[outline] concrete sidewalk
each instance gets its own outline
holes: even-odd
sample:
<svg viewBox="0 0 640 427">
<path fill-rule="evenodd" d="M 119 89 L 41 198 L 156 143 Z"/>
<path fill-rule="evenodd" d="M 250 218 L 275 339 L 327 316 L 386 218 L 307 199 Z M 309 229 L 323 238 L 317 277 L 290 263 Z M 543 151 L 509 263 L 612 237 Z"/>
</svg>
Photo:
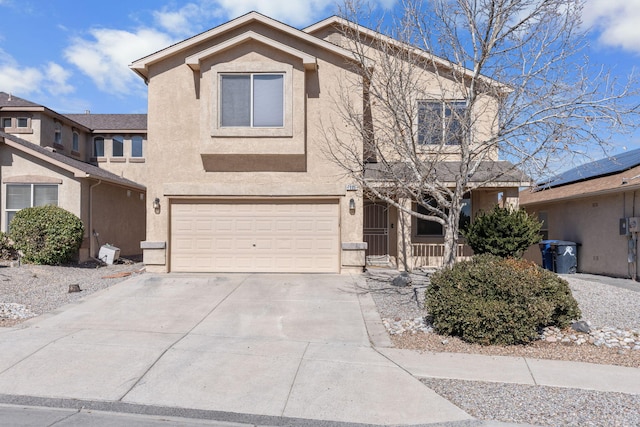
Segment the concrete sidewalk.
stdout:
<svg viewBox="0 0 640 427">
<path fill-rule="evenodd" d="M 505 424 L 481 422 L 424 386 L 417 378 L 432 377 L 548 385 L 640 394 L 640 369 L 516 358 L 419 352 L 391 348 L 370 295 L 359 292 L 364 284 L 364 278 L 335 275 L 144 275 L 132 278 L 49 315 L 22 324 L 20 328 L 0 330 L 0 403 L 19 405 L 0 408 L 0 415 L 23 407 L 56 406 L 56 402 L 82 402 L 83 406 L 68 405 L 70 420 L 85 418 L 82 407 L 115 414 L 136 407 L 149 416 L 175 416 L 206 413 L 217 421 L 256 425 L 332 425 L 356 423 L 380 425 L 421 425 L 439 423 L 449 426 L 484 426 Z M 149 408 L 168 408 L 166 412 L 149 412 Z M 222 419 L 220 414 L 236 414 Z"/>
</svg>

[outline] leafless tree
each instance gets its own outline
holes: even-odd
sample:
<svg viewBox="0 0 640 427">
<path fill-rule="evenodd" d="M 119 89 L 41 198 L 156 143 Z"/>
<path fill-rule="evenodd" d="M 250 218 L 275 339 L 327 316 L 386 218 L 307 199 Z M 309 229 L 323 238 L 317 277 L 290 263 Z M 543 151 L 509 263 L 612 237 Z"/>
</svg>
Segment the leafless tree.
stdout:
<svg viewBox="0 0 640 427">
<path fill-rule="evenodd" d="M 637 107 L 631 103 L 637 87 L 632 76 L 620 83 L 604 68 L 593 70 L 586 54 L 585 33 L 580 20 L 584 0 L 402 0 L 397 8 L 402 12 L 376 24 L 368 21 L 369 15 L 358 0 L 347 0 L 342 9 L 342 45 L 352 51 L 357 78 L 344 80 L 335 102 L 343 123 L 324 124 L 330 155 L 363 189 L 369 197 L 381 200 L 407 214 L 443 225 L 444 235 L 444 264 L 450 267 L 455 261 L 462 201 L 467 193 L 520 170 L 533 177 L 542 177 L 552 161 L 594 151 L 593 147 L 605 147 L 611 135 L 626 130 L 637 115 Z M 412 200 L 422 208 L 420 213 L 405 201 Z M 364 149 L 353 144 L 354 140 L 363 141 Z M 496 162 L 499 157 L 510 162 Z"/>
</svg>

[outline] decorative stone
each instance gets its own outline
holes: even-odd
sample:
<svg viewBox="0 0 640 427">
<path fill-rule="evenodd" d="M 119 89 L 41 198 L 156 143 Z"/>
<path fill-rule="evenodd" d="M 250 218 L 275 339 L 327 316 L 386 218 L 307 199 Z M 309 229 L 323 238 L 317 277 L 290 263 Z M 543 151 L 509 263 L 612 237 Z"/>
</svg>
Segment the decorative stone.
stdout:
<svg viewBox="0 0 640 427">
<path fill-rule="evenodd" d="M 394 278 L 392 282 L 392 285 L 398 287 L 403 287 L 408 285 L 412 283 L 412 279 L 411 278 L 407 272 L 402 272 L 402 273 Z"/>
<path fill-rule="evenodd" d="M 68 293 L 82 292 L 79 286 L 79 284 L 70 284 L 69 287 Z"/>
<path fill-rule="evenodd" d="M 578 332 L 585 333 L 590 333 L 591 329 L 587 322 L 583 321 L 577 321 L 572 324 L 572 329 Z"/>
</svg>

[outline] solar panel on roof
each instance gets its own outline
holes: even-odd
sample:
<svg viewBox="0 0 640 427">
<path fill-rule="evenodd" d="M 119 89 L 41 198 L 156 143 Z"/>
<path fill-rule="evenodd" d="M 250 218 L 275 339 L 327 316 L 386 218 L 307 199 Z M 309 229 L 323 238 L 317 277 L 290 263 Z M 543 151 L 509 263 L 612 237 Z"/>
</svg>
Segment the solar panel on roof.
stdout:
<svg viewBox="0 0 640 427">
<path fill-rule="evenodd" d="M 609 175 L 627 170 L 640 165 L 640 148 L 615 155 L 589 163 L 584 164 L 564 172 L 552 178 L 548 181 L 541 182 L 536 185 L 540 188 L 550 188 L 598 177 Z"/>
</svg>

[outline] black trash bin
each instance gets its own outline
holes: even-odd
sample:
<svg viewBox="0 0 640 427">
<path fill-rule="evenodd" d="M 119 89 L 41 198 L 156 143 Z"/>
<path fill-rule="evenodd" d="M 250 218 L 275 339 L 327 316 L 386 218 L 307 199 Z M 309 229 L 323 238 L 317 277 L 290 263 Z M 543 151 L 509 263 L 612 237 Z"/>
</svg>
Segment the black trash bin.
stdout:
<svg viewBox="0 0 640 427">
<path fill-rule="evenodd" d="M 577 272 L 577 243 L 569 241 L 555 241 L 555 243 L 551 245 L 554 249 L 555 263 L 555 272 L 559 274 L 573 274 Z"/>
<path fill-rule="evenodd" d="M 542 259 L 542 267 L 550 271 L 555 271 L 554 266 L 554 250 L 552 244 L 556 240 L 544 240 L 539 243 L 539 246 L 541 251 Z"/>
</svg>

